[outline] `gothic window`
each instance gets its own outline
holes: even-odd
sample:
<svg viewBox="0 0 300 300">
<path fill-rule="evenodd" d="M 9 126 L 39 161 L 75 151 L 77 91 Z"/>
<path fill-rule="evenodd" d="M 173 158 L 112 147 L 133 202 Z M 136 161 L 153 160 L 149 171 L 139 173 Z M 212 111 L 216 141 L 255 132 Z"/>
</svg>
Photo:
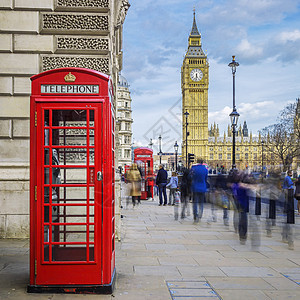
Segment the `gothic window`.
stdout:
<svg viewBox="0 0 300 300">
<path fill-rule="evenodd" d="M 248 160 L 249 158 L 249 157 L 248 153 L 245 153 L 245 159 Z"/>
<path fill-rule="evenodd" d="M 240 154 L 236 154 L 236 159 L 239 160 L 240 158 Z"/>
<path fill-rule="evenodd" d="M 227 154 L 227 160 L 231 160 L 231 154 Z"/>
<path fill-rule="evenodd" d="M 213 160 L 214 158 L 214 157 L 213 153 L 210 153 L 210 160 Z"/>
<path fill-rule="evenodd" d="M 209 150 L 212 151 L 213 151 L 213 147 L 210 147 Z"/>
<path fill-rule="evenodd" d="M 221 153 L 218 155 L 220 161 L 221 159 L 222 161 L 222 154 Z"/>
</svg>

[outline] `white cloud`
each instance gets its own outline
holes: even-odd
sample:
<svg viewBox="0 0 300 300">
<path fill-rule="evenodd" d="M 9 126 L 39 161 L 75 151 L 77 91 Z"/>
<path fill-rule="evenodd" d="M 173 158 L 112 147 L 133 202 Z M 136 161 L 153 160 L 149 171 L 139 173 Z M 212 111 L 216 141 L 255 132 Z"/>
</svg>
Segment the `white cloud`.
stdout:
<svg viewBox="0 0 300 300">
<path fill-rule="evenodd" d="M 300 40 L 300 30 L 293 30 L 295 31 L 283 32 L 279 34 L 279 40 L 283 43 L 290 42 L 294 42 Z"/>
<path fill-rule="evenodd" d="M 260 47 L 259 46 L 250 44 L 250 43 L 247 39 L 243 39 L 237 47 L 237 55 L 239 55 L 245 57 L 257 57 L 262 55 L 263 53 L 263 49 Z"/>
</svg>

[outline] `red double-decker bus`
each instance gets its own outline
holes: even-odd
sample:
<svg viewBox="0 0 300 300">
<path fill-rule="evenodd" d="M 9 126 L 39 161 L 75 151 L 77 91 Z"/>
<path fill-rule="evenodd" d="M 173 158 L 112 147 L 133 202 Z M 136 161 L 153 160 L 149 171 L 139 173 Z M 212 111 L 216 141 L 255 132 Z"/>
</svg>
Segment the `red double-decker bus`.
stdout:
<svg viewBox="0 0 300 300">
<path fill-rule="evenodd" d="M 134 161 L 138 166 L 141 170 L 142 175 L 141 190 L 141 200 L 145 200 L 149 198 L 153 198 L 154 175 L 153 172 L 153 150 L 149 148 L 145 147 L 142 147 L 134 149 Z"/>
</svg>

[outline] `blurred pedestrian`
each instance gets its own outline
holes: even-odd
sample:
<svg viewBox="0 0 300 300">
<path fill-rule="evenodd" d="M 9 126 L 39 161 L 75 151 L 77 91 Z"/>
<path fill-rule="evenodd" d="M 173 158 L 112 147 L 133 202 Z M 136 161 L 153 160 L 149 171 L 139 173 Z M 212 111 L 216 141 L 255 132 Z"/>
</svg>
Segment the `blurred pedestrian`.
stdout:
<svg viewBox="0 0 300 300">
<path fill-rule="evenodd" d="M 192 190 L 193 194 L 193 209 L 194 223 L 197 223 L 202 218 L 203 212 L 203 207 L 205 198 L 205 194 L 207 190 L 207 183 L 208 171 L 206 167 L 203 163 L 203 159 L 197 159 L 197 164 L 193 165 L 191 169 Z"/>
<path fill-rule="evenodd" d="M 182 220 L 187 215 L 185 214 L 190 215 L 189 206 L 189 199 L 190 195 L 191 183 L 190 172 L 188 168 L 184 168 L 181 180 L 180 188 L 181 196 L 182 209 L 181 216 Z"/>
<path fill-rule="evenodd" d="M 178 185 L 178 178 L 176 172 L 172 172 L 172 175 L 169 182 L 166 187 L 170 189 L 169 197 L 169 201 L 168 205 L 175 205 L 175 192 L 177 191 Z M 173 198 L 173 202 L 172 200 Z"/>
<path fill-rule="evenodd" d="M 289 249 L 292 250 L 294 249 L 293 227 L 292 225 L 295 224 L 294 200 L 294 187 L 293 182 L 291 178 L 292 174 L 292 170 L 289 170 L 287 175 L 284 179 L 283 185 L 283 189 L 285 194 L 285 205 L 286 219 L 286 223 L 283 224 L 282 237 L 282 241 L 289 244 L 288 245 Z"/>
<path fill-rule="evenodd" d="M 132 196 L 132 201 L 134 207 L 137 199 L 139 204 L 140 203 L 141 191 L 141 176 L 136 163 L 133 163 L 128 172 L 127 177 L 128 182 L 131 184 L 130 192 L 130 196 Z"/>
<path fill-rule="evenodd" d="M 296 186 L 295 193 L 295 197 L 297 201 L 297 207 L 298 215 L 300 215 L 300 176 L 299 174 L 297 181 L 295 183 L 295 188 Z"/>
<path fill-rule="evenodd" d="M 156 179 L 156 184 L 158 185 L 159 191 L 159 206 L 164 205 L 164 206 L 167 205 L 167 197 L 166 190 L 168 175 L 168 174 L 166 170 L 165 171 L 163 165 L 160 165 L 159 168 Z M 164 197 L 164 202 L 163 200 Z"/>
</svg>

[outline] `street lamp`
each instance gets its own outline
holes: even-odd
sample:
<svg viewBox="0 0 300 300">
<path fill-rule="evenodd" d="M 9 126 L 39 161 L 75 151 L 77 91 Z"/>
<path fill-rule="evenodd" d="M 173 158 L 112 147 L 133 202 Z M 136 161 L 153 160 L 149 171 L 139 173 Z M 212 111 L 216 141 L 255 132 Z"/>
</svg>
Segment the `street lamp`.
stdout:
<svg viewBox="0 0 300 300">
<path fill-rule="evenodd" d="M 229 116 L 230 116 L 232 128 L 233 139 L 232 158 L 232 169 L 234 169 L 236 168 L 235 157 L 235 146 L 236 128 L 237 124 L 239 116 L 239 115 L 236 109 L 235 100 L 235 75 L 237 66 L 239 66 L 239 63 L 235 61 L 235 56 L 232 56 L 232 62 L 231 62 L 227 65 L 232 69 L 233 81 L 233 110 Z"/>
<path fill-rule="evenodd" d="M 176 172 L 178 168 L 177 165 L 177 157 L 179 145 L 178 146 L 177 142 L 176 140 L 174 145 L 175 155 L 175 168 Z"/>
<path fill-rule="evenodd" d="M 159 153 L 158 154 L 160 158 L 160 165 L 161 163 L 162 152 L 161 149 L 161 140 L 162 138 L 160 134 L 158 139 L 159 141 Z"/>
<path fill-rule="evenodd" d="M 264 160 L 263 162 L 264 156 L 264 151 L 263 153 L 264 149 L 264 142 L 262 139 L 261 143 L 262 149 L 262 156 L 261 161 L 262 167 L 262 171 L 263 173 L 264 165 Z"/>
<path fill-rule="evenodd" d="M 188 134 L 189 136 L 188 127 L 188 118 L 189 114 L 187 110 L 184 114 L 186 119 L 185 127 L 186 131 L 186 142 L 185 140 L 186 148 L 186 165 L 187 169 L 189 167 L 188 164 Z"/>
</svg>

